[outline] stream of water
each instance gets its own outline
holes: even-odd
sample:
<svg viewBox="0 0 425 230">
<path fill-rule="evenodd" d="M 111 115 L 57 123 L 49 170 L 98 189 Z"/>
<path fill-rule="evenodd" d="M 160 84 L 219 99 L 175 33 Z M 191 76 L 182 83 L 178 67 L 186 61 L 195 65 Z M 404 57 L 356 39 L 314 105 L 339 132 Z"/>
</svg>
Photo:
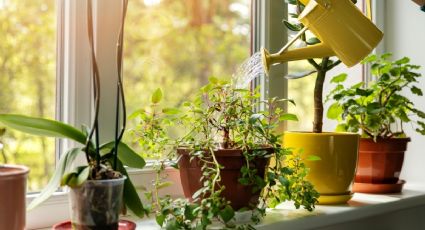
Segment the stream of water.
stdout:
<svg viewBox="0 0 425 230">
<path fill-rule="evenodd" d="M 232 78 L 235 88 L 242 89 L 246 89 L 253 80 L 258 77 L 264 74 L 264 70 L 261 58 L 261 54 L 260 52 L 256 52 L 249 58 L 244 61 L 239 67 L 233 75 Z"/>
</svg>

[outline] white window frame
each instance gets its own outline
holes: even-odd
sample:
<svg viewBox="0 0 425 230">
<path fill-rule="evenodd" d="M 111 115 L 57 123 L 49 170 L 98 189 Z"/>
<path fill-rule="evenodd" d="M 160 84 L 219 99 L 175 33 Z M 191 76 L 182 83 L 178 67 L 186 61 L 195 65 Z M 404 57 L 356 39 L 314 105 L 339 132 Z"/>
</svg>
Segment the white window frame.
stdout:
<svg viewBox="0 0 425 230">
<path fill-rule="evenodd" d="M 57 26 L 57 77 L 58 81 L 57 88 L 57 119 L 78 127 L 84 124 L 90 124 L 92 114 L 91 73 L 89 46 L 87 39 L 86 12 L 86 0 L 57 0 L 58 21 Z M 114 124 L 114 118 L 115 110 L 114 106 L 116 87 L 114 82 L 116 78 L 115 55 L 115 46 L 109 44 L 115 44 L 116 40 L 111 34 L 118 33 L 120 1 L 112 0 L 99 0 L 94 3 L 95 40 L 100 70 L 101 84 L 101 117 L 100 122 L 104 136 L 100 137 L 102 141 L 111 140 L 114 132 L 114 126 L 104 129 L 109 126 L 101 124 Z M 251 50 L 258 51 L 262 46 L 273 52 L 278 51 L 287 41 L 287 33 L 281 21 L 288 13 L 283 0 L 251 0 L 252 8 L 252 44 Z M 48 227 L 58 222 L 69 219 L 67 192 L 58 192 L 47 201 L 34 210 L 27 213 L 27 228 L 31 229 Z M 262 97 L 275 97 L 286 98 L 288 84 L 284 77 L 287 72 L 287 65 L 283 64 L 271 69 L 269 77 L 262 77 L 254 81 L 254 86 L 261 86 Z M 136 170 L 130 169 L 129 173 L 136 187 L 150 184 L 155 172 L 148 165 L 144 170 Z M 178 171 L 168 168 L 166 172 L 175 184 L 163 192 L 174 196 L 182 196 L 182 191 Z M 57 143 L 57 160 L 62 153 L 76 144 L 60 139 Z M 31 201 L 35 195 L 28 195 L 27 203 Z M 376 1 L 376 4 L 385 4 L 384 1 Z M 379 5 L 373 9 L 380 9 Z"/>
</svg>

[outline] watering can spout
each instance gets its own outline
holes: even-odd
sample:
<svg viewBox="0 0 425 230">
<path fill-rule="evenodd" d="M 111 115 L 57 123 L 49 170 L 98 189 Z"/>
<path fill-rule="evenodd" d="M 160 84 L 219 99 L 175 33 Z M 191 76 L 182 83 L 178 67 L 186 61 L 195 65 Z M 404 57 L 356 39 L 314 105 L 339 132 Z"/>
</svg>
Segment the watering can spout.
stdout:
<svg viewBox="0 0 425 230">
<path fill-rule="evenodd" d="M 334 56 L 335 54 L 332 49 L 323 44 L 318 44 L 310 46 L 291 50 L 285 51 L 281 53 L 270 54 L 269 51 L 262 47 L 261 53 L 263 66 L 266 73 L 268 74 L 270 67 L 275 64 L 285 63 L 286 62 L 306 59 L 319 58 L 331 56 Z"/>
</svg>

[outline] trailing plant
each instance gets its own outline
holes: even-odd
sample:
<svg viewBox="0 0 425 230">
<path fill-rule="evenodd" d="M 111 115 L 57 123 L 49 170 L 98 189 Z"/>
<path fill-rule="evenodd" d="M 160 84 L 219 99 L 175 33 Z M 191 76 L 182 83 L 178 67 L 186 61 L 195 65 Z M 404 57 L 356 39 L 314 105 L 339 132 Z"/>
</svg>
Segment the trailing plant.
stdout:
<svg viewBox="0 0 425 230">
<path fill-rule="evenodd" d="M 78 187 L 88 180 L 100 180 L 127 177 L 124 183 L 124 192 L 123 199 L 126 206 L 138 216 L 143 217 L 147 212 L 144 208 L 136 191 L 123 165 L 136 168 L 143 168 L 145 165 L 145 160 L 125 144 L 120 141 L 125 130 L 126 122 L 125 103 L 122 84 L 123 32 L 125 18 L 128 0 L 123 0 L 123 5 L 120 31 L 117 45 L 117 64 L 118 68 L 117 79 L 116 131 L 114 140 L 106 143 L 100 143 L 99 121 L 100 91 L 100 78 L 96 55 L 94 49 L 93 31 L 92 0 L 87 1 L 88 27 L 88 33 L 91 55 L 93 91 L 94 111 L 94 115 L 92 124 L 90 128 L 83 126 L 81 131 L 71 126 L 61 122 L 53 120 L 10 114 L 0 114 L 0 122 L 7 127 L 31 134 L 41 136 L 60 138 L 67 138 L 80 144 L 82 146 L 73 148 L 62 154 L 54 172 L 53 176 L 37 198 L 33 200 L 27 209 L 32 209 L 47 199 L 61 186 L 66 185 L 70 187 Z M 81 154 L 85 155 L 86 165 L 81 166 L 71 169 L 77 156 Z M 124 118 L 120 119 L 120 111 L 123 112 Z"/>
<path fill-rule="evenodd" d="M 414 103 L 402 93 L 407 90 L 416 95 L 423 96 L 422 90 L 415 85 L 421 76 L 417 71 L 421 66 L 410 64 L 410 59 L 406 57 L 395 61 L 390 61 L 391 55 L 389 52 L 380 56 L 372 55 L 364 59 L 362 63 L 370 65 L 372 75 L 375 79 L 367 84 L 362 82 L 346 88 L 343 84 L 348 74 L 342 74 L 334 77 L 331 82 L 336 84 L 335 88 L 328 96 L 327 100 L 335 101 L 330 107 L 327 113 L 327 117 L 331 119 L 337 120 L 339 124 L 336 130 L 343 131 L 357 132 L 361 130 L 363 136 L 378 139 L 386 139 L 405 136 L 404 129 L 404 123 L 410 123 L 416 126 L 416 131 L 425 136 L 425 113 L 415 108 Z"/>
<path fill-rule="evenodd" d="M 184 109 L 163 109 L 160 114 L 151 109 L 149 115 L 144 111 L 138 115 L 141 121 L 140 131 L 150 129 L 154 135 L 141 136 L 137 141 L 142 141 L 142 147 L 154 146 L 153 152 L 164 150 L 160 140 L 166 140 L 163 125 L 171 124 L 170 119 L 179 120 L 188 131 L 181 139 L 173 143 L 190 151 L 190 159 L 202 162 L 202 186 L 193 196 L 193 202 L 183 199 L 174 200 L 170 197 L 159 197 L 157 191 L 163 183 L 161 177 L 157 177 L 154 192 L 147 195 L 155 202 L 153 210 L 156 214 L 157 223 L 169 229 L 205 229 L 210 225 L 216 222 L 220 222 L 228 228 L 249 229 L 255 229 L 250 225 L 235 225 L 235 212 L 230 203 L 221 195 L 225 188 L 221 184 L 221 171 L 224 167 L 219 164 L 215 155 L 215 151 L 221 149 L 238 149 L 242 151 L 245 161 L 245 166 L 241 168 L 239 183 L 249 188 L 254 192 L 261 192 L 260 200 L 241 210 L 252 210 L 251 220 L 256 224 L 264 216 L 266 207 L 273 207 L 279 203 L 289 200 L 294 201 L 297 208 L 302 206 L 308 210 L 313 210 L 317 200 L 318 194 L 310 183 L 305 180 L 307 169 L 297 154 L 293 154 L 290 149 L 284 149 L 280 143 L 281 137 L 273 132 L 282 121 L 297 120 L 296 115 L 283 113 L 278 104 L 293 101 L 273 99 L 266 101 L 259 101 L 259 93 L 243 89 L 235 89 L 230 82 L 210 77 L 210 83 L 202 88 L 194 100 L 184 103 Z M 254 161 L 263 158 L 269 159 L 273 157 L 277 163 L 268 165 L 265 175 L 260 175 L 252 165 Z M 159 169 L 163 170 L 164 161 L 161 162 Z M 281 165 L 284 160 L 287 165 Z"/>
</svg>

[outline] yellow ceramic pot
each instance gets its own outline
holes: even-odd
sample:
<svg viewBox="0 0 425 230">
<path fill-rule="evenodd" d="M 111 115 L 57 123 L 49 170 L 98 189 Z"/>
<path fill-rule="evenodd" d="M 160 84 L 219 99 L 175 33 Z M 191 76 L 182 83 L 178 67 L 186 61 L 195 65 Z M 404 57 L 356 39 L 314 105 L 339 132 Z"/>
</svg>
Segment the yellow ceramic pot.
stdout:
<svg viewBox="0 0 425 230">
<path fill-rule="evenodd" d="M 307 178 L 321 195 L 319 199 L 319 204 L 338 204 L 347 202 L 352 196 L 351 190 L 355 175 L 358 157 L 359 135 L 352 133 L 320 133 L 298 132 L 285 132 L 283 138 L 284 147 L 291 148 L 296 152 L 301 151 L 301 156 L 305 159 L 310 155 L 315 155 L 322 159 L 318 161 L 305 161 L 305 163 L 310 170 L 310 172 Z"/>
</svg>

